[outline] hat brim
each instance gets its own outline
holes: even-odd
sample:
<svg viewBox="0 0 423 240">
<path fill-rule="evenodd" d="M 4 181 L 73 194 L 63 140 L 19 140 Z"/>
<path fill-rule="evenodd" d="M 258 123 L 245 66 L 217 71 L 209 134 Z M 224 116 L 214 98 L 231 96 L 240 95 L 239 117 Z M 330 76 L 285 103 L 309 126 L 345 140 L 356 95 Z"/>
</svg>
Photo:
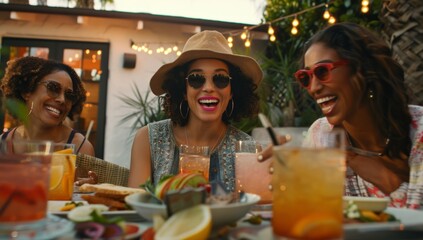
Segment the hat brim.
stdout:
<svg viewBox="0 0 423 240">
<path fill-rule="evenodd" d="M 165 92 L 162 86 L 169 72 L 174 68 L 182 65 L 192 60 L 199 59 L 209 58 L 218 59 L 228 62 L 240 68 L 241 71 L 247 76 L 251 78 L 257 86 L 263 78 L 263 74 L 261 69 L 258 63 L 252 58 L 247 56 L 234 54 L 228 54 L 222 53 L 206 50 L 191 50 L 182 53 L 174 62 L 166 64 L 160 67 L 152 77 L 150 81 L 150 87 L 153 93 L 158 96 L 164 94 Z"/>
</svg>

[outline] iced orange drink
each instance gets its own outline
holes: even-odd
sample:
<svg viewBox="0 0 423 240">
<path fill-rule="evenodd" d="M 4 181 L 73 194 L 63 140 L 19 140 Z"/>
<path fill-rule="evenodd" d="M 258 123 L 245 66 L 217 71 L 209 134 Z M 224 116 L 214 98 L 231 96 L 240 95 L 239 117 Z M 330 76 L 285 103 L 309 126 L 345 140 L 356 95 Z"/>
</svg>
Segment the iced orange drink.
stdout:
<svg viewBox="0 0 423 240">
<path fill-rule="evenodd" d="M 272 223 L 273 231 L 276 236 L 281 236 L 298 239 L 341 239 L 343 234 L 343 208 L 342 201 L 345 173 L 345 153 L 343 149 L 336 148 L 314 149 L 277 146 L 273 149 L 274 154 L 273 161 L 274 161 L 273 186 L 273 214 Z"/>
<path fill-rule="evenodd" d="M 209 148 L 206 146 L 193 146 L 181 145 L 179 149 L 179 173 L 190 173 L 197 172 L 202 174 L 208 181 L 209 177 L 209 171 L 210 161 Z"/>
<path fill-rule="evenodd" d="M 70 200 L 72 199 L 74 183 L 75 173 L 76 156 L 73 152 L 72 148 L 57 151 L 52 154 L 51 168 L 50 175 L 50 182 L 48 196 L 48 200 Z"/>
<path fill-rule="evenodd" d="M 9 231 L 16 230 L 16 231 L 41 227 L 45 221 L 47 210 L 47 196 L 51 156 L 45 145 L 50 143 L 26 142 L 23 141 L 14 143 L 14 151 L 3 148 L 5 142 L 2 141 L 0 155 L 0 233 L 4 230 Z M 35 151 L 30 153 L 26 150 Z M 23 151 L 16 151 L 18 149 Z"/>
</svg>

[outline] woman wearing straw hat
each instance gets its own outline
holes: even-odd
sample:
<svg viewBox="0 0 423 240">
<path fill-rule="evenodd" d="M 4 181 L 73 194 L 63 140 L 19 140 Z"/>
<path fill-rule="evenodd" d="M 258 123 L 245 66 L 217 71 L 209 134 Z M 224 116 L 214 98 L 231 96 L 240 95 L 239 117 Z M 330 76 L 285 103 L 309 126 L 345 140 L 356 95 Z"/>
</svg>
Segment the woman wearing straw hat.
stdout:
<svg viewBox="0 0 423 240">
<path fill-rule="evenodd" d="M 174 62 L 163 65 L 152 77 L 150 84 L 153 93 L 158 96 L 164 95 L 163 107 L 170 119 L 148 124 L 137 131 L 132 147 L 129 186 L 138 186 L 150 178 L 155 185 L 163 175 L 178 173 L 179 154 L 178 145 L 186 145 L 209 146 L 211 155 L 209 181 L 216 180 L 222 182 L 228 190 L 234 189 L 234 178 L 235 140 L 253 140 L 250 136 L 230 125 L 230 121 L 237 121 L 243 118 L 254 116 L 258 111 L 258 96 L 255 91 L 262 78 L 262 72 L 257 62 L 253 59 L 246 56 L 233 54 L 224 36 L 216 31 L 203 31 L 192 36 L 186 43 L 182 53 Z"/>
</svg>

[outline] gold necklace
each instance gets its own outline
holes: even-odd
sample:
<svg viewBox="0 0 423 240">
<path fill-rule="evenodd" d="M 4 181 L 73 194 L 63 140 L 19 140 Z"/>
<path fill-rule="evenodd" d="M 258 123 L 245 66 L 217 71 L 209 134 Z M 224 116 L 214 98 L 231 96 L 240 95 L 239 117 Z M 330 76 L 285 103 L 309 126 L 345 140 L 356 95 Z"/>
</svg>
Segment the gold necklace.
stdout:
<svg viewBox="0 0 423 240">
<path fill-rule="evenodd" d="M 385 146 L 383 151 L 382 152 L 378 152 L 370 151 L 358 148 L 353 146 L 353 144 L 349 135 L 348 132 L 345 131 L 347 139 L 349 143 L 349 146 L 347 146 L 347 150 L 349 150 L 359 155 L 364 156 L 370 157 L 374 157 L 378 156 L 379 157 L 383 156 L 390 141 L 390 138 L 386 138 L 385 141 Z"/>
<path fill-rule="evenodd" d="M 210 149 L 210 153 L 212 153 L 218 145 L 219 144 L 219 140 L 220 140 L 222 136 L 225 131 L 225 128 L 223 128 L 221 132 L 214 145 L 213 144 L 213 148 Z M 189 145 L 187 130 L 187 127 L 185 127 L 184 130 L 186 141 L 186 145 L 190 146 Z"/>
</svg>

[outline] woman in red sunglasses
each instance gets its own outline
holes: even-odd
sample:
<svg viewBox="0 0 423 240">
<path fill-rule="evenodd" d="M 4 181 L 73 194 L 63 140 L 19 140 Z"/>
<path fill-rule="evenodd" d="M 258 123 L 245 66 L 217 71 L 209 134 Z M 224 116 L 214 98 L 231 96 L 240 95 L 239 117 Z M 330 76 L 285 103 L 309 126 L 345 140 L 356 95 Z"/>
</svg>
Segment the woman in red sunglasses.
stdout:
<svg viewBox="0 0 423 240">
<path fill-rule="evenodd" d="M 1 140 L 47 140 L 59 143 L 68 143 L 75 144 L 75 150 L 76 154 L 81 153 L 94 156 L 94 149 L 91 143 L 80 133 L 63 123 L 68 116 L 72 121 L 75 114 L 79 114 L 82 110 L 86 98 L 85 94 L 86 92 L 78 75 L 72 68 L 65 64 L 36 57 L 24 57 L 9 61 L 1 85 L 4 97 L 22 102 L 26 105 L 28 111 L 25 116 L 28 123 L 20 125 L 1 135 Z M 90 177 L 97 178 L 93 172 Z"/>
<path fill-rule="evenodd" d="M 211 154 L 210 161 L 209 181 L 219 181 L 229 190 L 234 189 L 235 140 L 252 140 L 251 136 L 233 127 L 230 122 L 237 121 L 242 118 L 254 116 L 258 111 L 258 97 L 255 91 L 262 78 L 262 72 L 257 62 L 253 59 L 247 56 L 233 54 L 224 36 L 216 31 L 203 31 L 191 37 L 187 42 L 181 55 L 173 62 L 163 65 L 153 76 L 150 82 L 151 91 L 157 96 L 164 95 L 162 107 L 170 119 L 148 124 L 137 131 L 132 148 L 129 186 L 137 187 L 149 178 L 156 185 L 162 176 L 179 173 L 179 145 L 202 146 L 208 146 Z"/>
<path fill-rule="evenodd" d="M 393 59 L 392 54 L 387 44 L 372 32 L 365 28 L 351 23 L 340 23 L 329 27 L 318 33 L 306 43 L 301 63 L 304 69 L 297 71 L 295 75 L 296 80 L 306 89 L 320 107 L 325 117 L 319 119 L 311 125 L 306 141 L 318 145 L 319 134 L 324 130 L 339 127 L 345 130 L 347 141 L 347 166 L 345 190 L 345 194 L 351 196 L 376 197 L 391 197 L 391 207 L 421 208 L 423 201 L 423 107 L 409 104 L 409 97 L 404 80 L 404 73 L 400 65 Z"/>
</svg>

